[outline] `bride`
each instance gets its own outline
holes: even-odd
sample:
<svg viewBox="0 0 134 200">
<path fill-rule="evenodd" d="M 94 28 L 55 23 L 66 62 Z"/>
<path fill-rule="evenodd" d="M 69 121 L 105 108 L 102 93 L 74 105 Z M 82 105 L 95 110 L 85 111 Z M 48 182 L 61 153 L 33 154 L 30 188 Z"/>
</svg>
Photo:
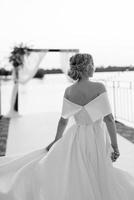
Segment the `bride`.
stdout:
<svg viewBox="0 0 134 200">
<path fill-rule="evenodd" d="M 134 196 L 134 178 L 126 172 L 114 167 L 112 163 L 120 156 L 116 133 L 116 128 L 105 86 L 99 82 L 94 82 L 89 79 L 93 76 L 94 66 L 92 56 L 89 54 L 76 54 L 70 58 L 70 68 L 68 74 L 75 82 L 65 90 L 60 120 L 59 121 L 55 138 L 48 146 L 24 155 L 10 157 L 6 156 L 0 159 L 0 200 L 81 200 L 132 200 Z M 66 128 L 70 117 L 74 117 L 75 123 L 70 128 Z"/>
</svg>

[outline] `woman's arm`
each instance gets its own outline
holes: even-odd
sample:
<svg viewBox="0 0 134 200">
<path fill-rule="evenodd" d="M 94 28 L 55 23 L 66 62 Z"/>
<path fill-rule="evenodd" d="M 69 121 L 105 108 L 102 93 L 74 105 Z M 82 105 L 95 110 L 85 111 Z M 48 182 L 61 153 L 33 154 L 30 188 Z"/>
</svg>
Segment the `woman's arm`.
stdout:
<svg viewBox="0 0 134 200">
<path fill-rule="evenodd" d="M 108 114 L 108 115 L 104 117 L 104 122 L 105 122 L 110 136 L 111 142 L 112 147 L 118 148 L 117 139 L 117 134 L 116 136 L 117 129 L 116 131 L 116 126 L 112 112 L 111 114 Z M 104 84 L 103 83 L 99 83 L 99 90 L 101 93 L 106 92 L 107 92 L 107 90 Z"/>
<path fill-rule="evenodd" d="M 53 142 L 48 145 L 47 150 L 49 150 L 54 143 L 61 138 L 66 127 L 68 123 L 68 119 L 66 119 L 62 117 L 60 117 L 58 124 L 55 138 Z M 67 94 L 68 88 L 66 88 L 64 93 L 64 97 L 67 97 Z"/>
<path fill-rule="evenodd" d="M 114 118 L 112 114 L 112 113 L 104 117 L 104 122 L 105 122 L 110 136 L 111 142 L 112 147 L 118 148 L 117 137 L 117 132 L 115 123 Z"/>
<path fill-rule="evenodd" d="M 64 119 L 62 116 L 59 120 L 58 124 L 57 129 L 55 140 L 56 141 L 61 138 L 66 127 L 68 123 L 68 119 Z"/>
<path fill-rule="evenodd" d="M 46 149 L 47 149 L 48 152 L 49 150 L 54 143 L 61 138 L 66 127 L 68 123 L 68 119 L 65 119 L 61 117 L 59 120 L 58 124 L 57 129 L 56 135 L 54 141 L 49 144 Z"/>
<path fill-rule="evenodd" d="M 59 138 L 61 138 L 66 127 L 68 123 L 68 119 L 66 119 L 62 117 L 60 117 L 58 124 L 57 131 L 55 139 L 56 142 Z M 68 86 L 65 90 L 64 95 L 65 98 L 69 97 L 68 96 L 68 92 L 69 88 Z"/>
<path fill-rule="evenodd" d="M 108 131 L 111 141 L 111 146 L 113 147 L 114 151 L 111 156 L 112 161 L 114 161 L 118 158 L 120 154 L 118 148 L 117 137 L 117 133 L 116 126 L 113 115 L 112 113 L 104 117 L 104 119 L 103 119 L 106 124 Z M 100 93 L 107 92 L 107 90 L 104 84 L 103 83 L 99 83 L 99 88 L 98 86 Z"/>
<path fill-rule="evenodd" d="M 116 161 L 116 160 L 120 155 L 118 147 L 117 139 L 117 135 L 116 126 L 112 113 L 104 117 L 104 121 L 106 124 L 108 130 L 109 136 L 110 134 L 111 144 L 112 148 L 113 146 L 114 151 L 111 155 L 111 158 L 113 162 Z"/>
</svg>

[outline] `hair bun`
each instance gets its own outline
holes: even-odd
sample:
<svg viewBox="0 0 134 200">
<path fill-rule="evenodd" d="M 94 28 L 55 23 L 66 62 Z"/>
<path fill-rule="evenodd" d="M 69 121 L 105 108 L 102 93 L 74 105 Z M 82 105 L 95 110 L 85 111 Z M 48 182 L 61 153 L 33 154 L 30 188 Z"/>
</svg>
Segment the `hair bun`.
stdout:
<svg viewBox="0 0 134 200">
<path fill-rule="evenodd" d="M 91 63 L 93 66 L 93 60 L 91 55 L 89 54 L 82 54 L 78 53 L 80 54 L 76 54 L 70 58 L 70 71 L 69 69 L 68 74 L 73 80 L 77 80 L 80 79 L 84 71 L 87 71 L 87 65 Z"/>
<path fill-rule="evenodd" d="M 77 80 L 81 78 L 81 72 L 77 70 L 71 69 L 68 71 L 68 76 L 70 76 L 73 80 Z"/>
</svg>

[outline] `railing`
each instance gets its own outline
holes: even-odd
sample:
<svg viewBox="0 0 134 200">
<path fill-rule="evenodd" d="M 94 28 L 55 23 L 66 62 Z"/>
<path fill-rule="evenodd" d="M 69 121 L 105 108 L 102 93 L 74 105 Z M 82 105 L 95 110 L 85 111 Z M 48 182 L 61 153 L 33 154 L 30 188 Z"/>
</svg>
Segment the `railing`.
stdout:
<svg viewBox="0 0 134 200">
<path fill-rule="evenodd" d="M 134 82 L 132 81 L 125 81 L 119 80 L 121 81 L 109 80 L 103 80 L 103 82 L 104 82 L 108 92 L 109 98 L 112 108 L 115 119 L 116 120 L 128 123 L 129 124 L 132 126 L 134 126 Z"/>
</svg>

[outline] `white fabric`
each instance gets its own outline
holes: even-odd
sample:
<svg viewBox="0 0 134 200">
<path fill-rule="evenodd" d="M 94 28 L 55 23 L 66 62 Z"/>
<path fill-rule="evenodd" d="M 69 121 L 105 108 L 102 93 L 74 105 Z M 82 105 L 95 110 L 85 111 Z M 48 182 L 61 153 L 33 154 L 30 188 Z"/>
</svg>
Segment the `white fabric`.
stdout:
<svg viewBox="0 0 134 200">
<path fill-rule="evenodd" d="M 22 68 L 20 68 L 19 73 L 19 82 L 23 84 L 26 84 L 36 73 L 42 60 L 46 54 L 48 52 L 32 52 L 29 56 L 25 56 L 24 59 L 24 64 Z"/>
<path fill-rule="evenodd" d="M 32 52 L 29 56 L 25 56 L 24 59 L 24 63 L 23 67 L 20 67 L 19 70 L 19 74 L 18 79 L 16 84 L 15 82 L 14 84 L 12 92 L 11 100 L 11 104 L 10 109 L 7 115 L 7 117 L 15 117 L 19 115 L 19 113 L 14 110 L 14 106 L 15 104 L 18 91 L 18 86 L 19 84 L 17 83 L 26 84 L 29 80 L 31 80 L 33 78 L 37 71 L 42 60 L 46 54 L 48 52 Z M 13 72 L 14 81 L 16 79 L 15 74 L 15 72 Z"/>
<path fill-rule="evenodd" d="M 108 152 L 106 148 L 105 135 L 107 132 L 102 117 L 110 113 L 109 104 L 106 105 L 107 100 L 106 93 L 101 95 L 84 106 L 78 105 L 64 99 L 63 100 L 63 104 L 64 116 L 73 116 L 76 123 L 66 130 L 62 138 L 57 141 L 52 147 L 48 153 L 46 152 L 45 148 L 34 151 L 28 154 L 17 157 L 7 157 L 0 159 L 0 200 L 56 200 L 54 199 L 63 200 L 90 200 L 133 200 L 134 194 L 134 178 L 128 173 L 114 167 L 113 166 L 110 157 L 112 150 L 113 149 L 109 146 Z M 99 118 L 95 113 L 96 105 L 98 108 Z M 92 113 L 89 109 L 92 103 Z M 72 109 L 72 115 L 70 114 Z"/>
</svg>

